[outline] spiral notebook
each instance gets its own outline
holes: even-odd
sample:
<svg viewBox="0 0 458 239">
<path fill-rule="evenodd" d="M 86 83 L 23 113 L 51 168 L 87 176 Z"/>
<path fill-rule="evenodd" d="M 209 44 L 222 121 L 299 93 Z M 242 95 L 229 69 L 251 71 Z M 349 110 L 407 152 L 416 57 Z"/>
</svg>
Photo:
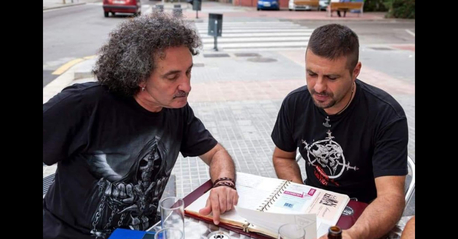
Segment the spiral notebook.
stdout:
<svg viewBox="0 0 458 239">
<path fill-rule="evenodd" d="M 307 185 L 295 183 L 286 180 L 261 176 L 239 172 L 237 172 L 237 178 L 236 185 L 239 196 L 239 200 L 236 209 L 227 212 L 221 215 L 221 224 L 241 229 L 247 232 L 251 232 L 260 233 L 269 237 L 276 238 L 278 226 L 290 220 L 298 220 L 305 224 L 315 226 L 316 230 L 308 234 L 320 236 L 326 233 L 329 226 L 336 225 L 342 213 L 350 199 L 347 195 L 312 187 Z M 199 210 L 205 206 L 210 191 L 208 191 L 194 201 L 185 208 L 185 213 L 196 218 L 204 219 L 207 221 L 211 220 L 212 215 L 203 215 L 199 214 Z"/>
</svg>

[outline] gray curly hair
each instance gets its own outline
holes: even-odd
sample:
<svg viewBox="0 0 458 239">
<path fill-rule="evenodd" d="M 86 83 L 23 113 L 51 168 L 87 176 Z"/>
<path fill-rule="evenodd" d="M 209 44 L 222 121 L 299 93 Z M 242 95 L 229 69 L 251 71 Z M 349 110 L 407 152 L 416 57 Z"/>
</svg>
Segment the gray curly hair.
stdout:
<svg viewBox="0 0 458 239">
<path fill-rule="evenodd" d="M 113 31 L 110 33 L 108 42 L 100 48 L 98 58 L 92 72 L 96 77 L 97 81 L 106 86 L 112 91 L 118 93 L 129 96 L 136 94 L 139 90 L 139 83 L 149 78 L 151 74 L 156 67 L 156 59 L 164 59 L 164 52 L 167 48 L 172 47 L 184 46 L 188 47 L 192 55 L 196 55 L 199 53 L 197 49 L 201 47 L 202 43 L 198 34 L 186 21 L 163 12 L 153 12 L 152 14 L 140 16 L 123 22 Z"/>
</svg>

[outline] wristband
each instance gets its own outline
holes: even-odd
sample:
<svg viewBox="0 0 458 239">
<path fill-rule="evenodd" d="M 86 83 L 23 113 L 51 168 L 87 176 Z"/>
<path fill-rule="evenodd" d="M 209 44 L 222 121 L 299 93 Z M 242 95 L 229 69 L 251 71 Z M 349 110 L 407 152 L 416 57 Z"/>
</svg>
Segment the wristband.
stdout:
<svg viewBox="0 0 458 239">
<path fill-rule="evenodd" d="M 233 183 L 235 186 L 235 183 L 233 179 L 228 177 L 223 177 L 216 179 L 214 183 L 212 184 L 215 185 L 219 182 L 222 181 L 229 181 Z"/>
<path fill-rule="evenodd" d="M 222 181 L 218 182 L 219 183 L 213 185 L 213 189 L 214 188 L 221 186 L 226 186 L 231 188 L 235 190 L 236 190 L 235 184 L 229 182 Z"/>
</svg>

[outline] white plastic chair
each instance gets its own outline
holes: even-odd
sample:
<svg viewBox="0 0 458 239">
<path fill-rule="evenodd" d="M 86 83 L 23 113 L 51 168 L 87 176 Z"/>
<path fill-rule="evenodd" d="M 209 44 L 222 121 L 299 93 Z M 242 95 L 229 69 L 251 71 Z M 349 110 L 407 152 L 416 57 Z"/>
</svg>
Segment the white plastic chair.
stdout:
<svg viewBox="0 0 458 239">
<path fill-rule="evenodd" d="M 408 157 L 408 167 L 410 172 L 409 173 L 411 177 L 411 179 L 408 185 L 406 186 L 405 197 L 406 206 L 410 201 L 415 191 L 415 163 L 409 155 Z"/>
</svg>

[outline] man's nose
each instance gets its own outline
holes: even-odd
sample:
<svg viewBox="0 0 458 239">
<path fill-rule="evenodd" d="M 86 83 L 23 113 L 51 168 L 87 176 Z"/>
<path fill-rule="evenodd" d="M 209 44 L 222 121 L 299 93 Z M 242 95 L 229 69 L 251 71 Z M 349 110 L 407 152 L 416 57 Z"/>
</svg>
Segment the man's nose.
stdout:
<svg viewBox="0 0 458 239">
<path fill-rule="evenodd" d="M 314 89 L 317 93 L 321 93 L 325 91 L 326 91 L 327 85 L 326 87 L 326 83 L 322 76 L 321 77 L 319 76 L 315 83 L 314 88 Z"/>
<path fill-rule="evenodd" d="M 178 89 L 187 93 L 189 93 L 191 91 L 190 78 L 186 77 L 184 77 L 184 78 L 181 82 L 178 87 Z"/>
</svg>

